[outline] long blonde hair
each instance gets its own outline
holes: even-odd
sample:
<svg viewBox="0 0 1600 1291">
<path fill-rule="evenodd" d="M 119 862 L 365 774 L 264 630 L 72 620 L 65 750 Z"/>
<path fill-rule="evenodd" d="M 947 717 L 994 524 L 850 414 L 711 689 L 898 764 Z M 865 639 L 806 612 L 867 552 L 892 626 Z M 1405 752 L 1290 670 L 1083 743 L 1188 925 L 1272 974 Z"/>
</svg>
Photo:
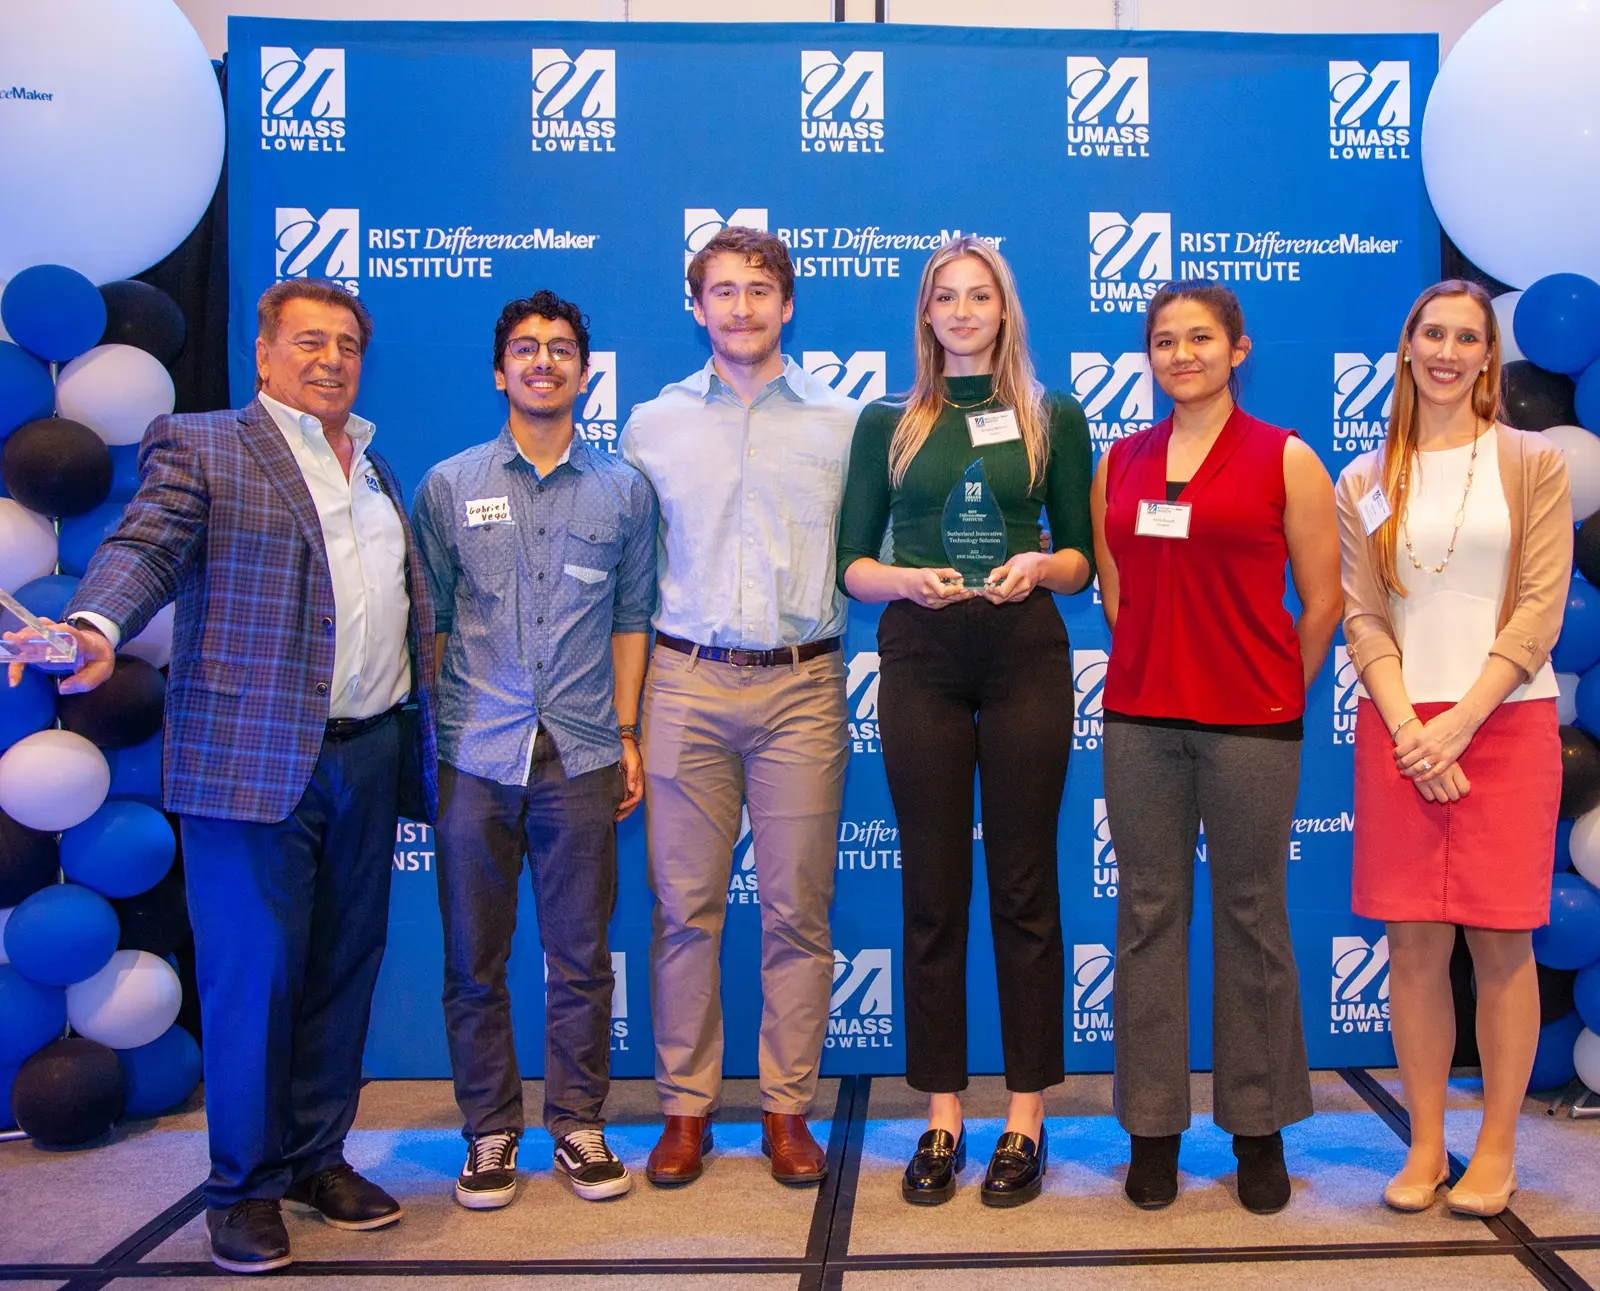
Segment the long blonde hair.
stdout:
<svg viewBox="0 0 1600 1291">
<path fill-rule="evenodd" d="M 1398 574 L 1396 546 L 1401 522 L 1406 513 L 1414 467 L 1418 461 L 1417 428 L 1418 395 L 1410 364 L 1405 359 L 1425 305 L 1438 297 L 1466 295 L 1475 301 L 1483 311 L 1488 365 L 1476 375 L 1470 397 L 1474 416 L 1493 426 L 1499 411 L 1502 357 L 1499 327 L 1489 294 L 1480 284 L 1461 279 L 1450 279 L 1431 285 L 1418 296 L 1407 316 L 1396 351 L 1397 358 L 1390 417 L 1380 471 L 1380 480 L 1392 513 L 1372 535 L 1378 578 L 1388 593 L 1406 595 Z"/>
<path fill-rule="evenodd" d="M 1043 481 L 1049 454 L 1049 425 L 1044 403 L 1044 388 L 1036 378 L 1027 345 L 1026 325 L 1015 283 L 1007 262 L 990 244 L 969 234 L 946 242 L 931 256 L 923 271 L 916 304 L 915 327 L 916 374 L 911 390 L 897 401 L 904 410 L 889 445 L 890 484 L 900 486 L 908 466 L 926 440 L 947 402 L 944 368 L 945 352 L 927 319 L 937 271 L 962 256 L 979 259 L 993 275 L 1001 297 L 1002 320 L 994 348 L 993 369 L 994 398 L 1014 410 L 1029 463 L 1031 488 Z"/>
</svg>

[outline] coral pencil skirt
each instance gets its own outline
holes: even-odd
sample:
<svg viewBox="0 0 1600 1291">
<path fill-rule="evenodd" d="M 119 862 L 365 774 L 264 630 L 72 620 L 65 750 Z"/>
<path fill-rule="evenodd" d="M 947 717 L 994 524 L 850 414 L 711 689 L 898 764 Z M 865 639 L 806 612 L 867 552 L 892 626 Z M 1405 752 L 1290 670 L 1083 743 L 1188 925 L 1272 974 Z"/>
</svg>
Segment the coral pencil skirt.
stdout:
<svg viewBox="0 0 1600 1291">
<path fill-rule="evenodd" d="M 1547 924 L 1561 783 L 1561 750 L 1556 701 L 1552 698 L 1502 703 L 1481 727 L 1459 761 L 1471 789 L 1458 803 L 1427 802 L 1396 766 L 1388 729 L 1372 701 L 1359 700 L 1355 748 L 1353 909 L 1358 915 L 1379 920 L 1437 922 L 1504 930 L 1532 929 Z M 1419 719 L 1427 721 L 1452 706 L 1446 703 L 1416 704 Z"/>
</svg>

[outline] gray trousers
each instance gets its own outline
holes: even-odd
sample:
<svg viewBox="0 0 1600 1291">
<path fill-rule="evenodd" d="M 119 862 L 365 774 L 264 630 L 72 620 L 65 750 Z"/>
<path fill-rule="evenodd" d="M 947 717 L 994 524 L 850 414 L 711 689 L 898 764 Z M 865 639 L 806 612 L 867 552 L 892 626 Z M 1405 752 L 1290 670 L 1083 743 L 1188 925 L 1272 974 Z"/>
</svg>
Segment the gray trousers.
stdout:
<svg viewBox="0 0 1600 1291">
<path fill-rule="evenodd" d="M 1114 1108 L 1121 1124 L 1130 1134 L 1153 1137 L 1180 1133 L 1189 1126 L 1188 931 L 1192 912 L 1196 844 L 1204 820 L 1213 903 L 1213 1115 L 1217 1126 L 1234 1135 L 1264 1136 L 1311 1115 L 1312 1106 L 1295 962 L 1286 904 L 1286 866 L 1299 776 L 1300 742 L 1109 721 L 1105 722 L 1104 777 L 1106 809 L 1119 871 L 1118 918 L 1113 1010 L 1115 1059 Z"/>
<path fill-rule="evenodd" d="M 513 1039 L 507 965 L 516 924 L 518 880 L 527 855 L 546 970 L 546 1044 L 544 1125 L 555 1138 L 582 1126 L 602 1124 L 601 1110 L 609 1088 L 610 1024 L 614 981 L 606 931 L 617 893 L 615 813 L 625 790 L 618 765 L 566 778 L 547 733 L 539 731 L 527 786 L 506 786 L 440 762 L 440 806 L 436 836 L 438 892 L 445 940 L 444 1010 L 455 1092 L 468 1136 L 524 1128 L 522 1085 Z"/>
</svg>

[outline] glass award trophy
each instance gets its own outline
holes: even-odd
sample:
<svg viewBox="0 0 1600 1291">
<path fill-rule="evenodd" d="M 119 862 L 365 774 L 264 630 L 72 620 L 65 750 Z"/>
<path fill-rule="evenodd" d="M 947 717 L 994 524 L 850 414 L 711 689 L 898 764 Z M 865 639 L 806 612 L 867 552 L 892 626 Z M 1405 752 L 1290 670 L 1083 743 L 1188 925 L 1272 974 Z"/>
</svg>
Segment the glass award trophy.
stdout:
<svg viewBox="0 0 1600 1291">
<path fill-rule="evenodd" d="M 1003 518 L 993 497 L 980 459 L 971 464 L 948 497 L 943 516 L 943 543 L 949 563 L 961 576 L 963 586 L 974 591 L 983 587 L 993 569 L 1005 563 L 1008 550 L 1007 535 Z"/>
<path fill-rule="evenodd" d="M 0 637 L 0 662 L 14 662 L 29 663 L 46 667 L 51 671 L 70 670 L 77 660 L 77 642 L 70 633 L 49 628 L 4 589 L 0 589 L 0 605 L 19 619 L 23 627 L 30 628 L 40 635 L 35 638 L 9 642 Z"/>
</svg>

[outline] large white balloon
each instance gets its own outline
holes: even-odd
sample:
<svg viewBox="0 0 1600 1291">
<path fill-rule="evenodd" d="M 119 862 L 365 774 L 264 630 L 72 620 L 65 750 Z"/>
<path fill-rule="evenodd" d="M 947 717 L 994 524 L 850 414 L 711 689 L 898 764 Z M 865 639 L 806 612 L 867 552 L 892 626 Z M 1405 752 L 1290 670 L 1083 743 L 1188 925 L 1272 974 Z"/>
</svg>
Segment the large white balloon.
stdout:
<svg viewBox="0 0 1600 1291">
<path fill-rule="evenodd" d="M 49 519 L 27 510 L 11 498 L 0 498 L 0 583 L 7 591 L 14 592 L 30 581 L 54 572 L 57 558 L 57 535 L 53 524 Z"/>
<path fill-rule="evenodd" d="M 1568 271 L 1600 279 L 1600 237 L 1596 236 L 1596 214 L 1600 209 L 1600 76 L 1596 76 L 1596 51 L 1600 49 L 1600 5 L 1593 0 L 1503 0 L 1475 22 L 1455 44 L 1433 84 L 1423 120 L 1421 156 L 1428 193 L 1445 231 L 1474 264 L 1512 287 L 1523 288 L 1550 272 Z"/>
<path fill-rule="evenodd" d="M 0 74 L 7 89 L 17 89 L 0 120 L 0 279 L 36 263 L 60 263 L 78 270 L 98 284 L 134 276 L 173 251 L 204 215 L 216 188 L 225 146 L 223 106 L 214 72 L 201 40 L 173 0 L 51 0 L 0 5 Z"/>
<path fill-rule="evenodd" d="M 1600 885 L 1600 807 L 1577 818 L 1573 826 L 1569 849 L 1574 869 L 1591 883 Z"/>
<path fill-rule="evenodd" d="M 55 393 L 60 416 L 82 423 L 95 431 L 109 446 L 138 443 L 154 417 L 174 411 L 175 389 L 171 376 L 158 359 L 137 347 L 121 344 L 107 344 L 94 347 L 65 365 L 59 374 Z"/>
<path fill-rule="evenodd" d="M 154 615 L 140 633 L 130 641 L 121 646 L 118 653 L 142 659 L 158 669 L 165 667 L 171 662 L 174 607 L 170 602 Z"/>
<path fill-rule="evenodd" d="M 1574 521 L 1582 521 L 1600 509 L 1600 437 L 1579 426 L 1566 425 L 1550 427 L 1542 433 L 1545 437 L 1558 445 L 1565 455 L 1571 484 L 1571 496 Z"/>
<path fill-rule="evenodd" d="M 1556 673 L 1555 678 L 1558 685 L 1558 720 L 1560 725 L 1573 725 L 1577 715 L 1576 692 L 1581 677 L 1575 673 Z"/>
<path fill-rule="evenodd" d="M 148 951 L 125 949 L 115 952 L 102 970 L 67 989 L 67 1018 L 74 1032 L 115 1049 L 135 1048 L 154 1041 L 176 1021 L 183 995 L 178 977 L 169 964 Z"/>
<path fill-rule="evenodd" d="M 1590 1090 L 1600 1092 L 1600 1035 L 1586 1028 L 1580 1034 L 1574 1046 L 1573 1056 L 1578 1076 Z"/>
<path fill-rule="evenodd" d="M 1517 302 L 1521 299 L 1523 293 L 1519 290 L 1500 294 L 1493 298 L 1492 304 L 1498 326 L 1502 363 L 1508 363 L 1526 358 L 1515 341 L 1513 329 L 1513 318 Z"/>
<path fill-rule="evenodd" d="M 111 770 L 102 752 L 86 738 L 62 729 L 47 729 L 23 738 L 0 755 L 0 809 L 25 827 L 57 833 L 83 822 L 103 804 L 109 788 Z"/>
</svg>

